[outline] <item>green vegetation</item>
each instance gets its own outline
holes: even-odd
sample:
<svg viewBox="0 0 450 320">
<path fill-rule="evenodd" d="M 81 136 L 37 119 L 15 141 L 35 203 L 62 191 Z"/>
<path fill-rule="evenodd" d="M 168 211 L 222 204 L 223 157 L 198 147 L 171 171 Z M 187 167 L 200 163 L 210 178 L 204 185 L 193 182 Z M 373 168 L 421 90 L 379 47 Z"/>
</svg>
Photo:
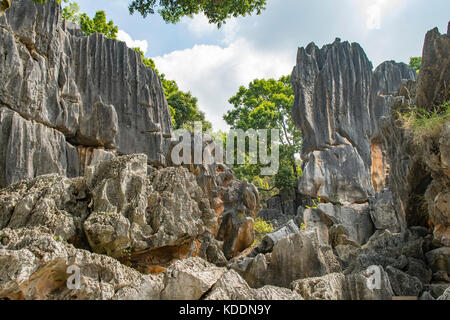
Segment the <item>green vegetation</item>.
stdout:
<svg viewBox="0 0 450 320">
<path fill-rule="evenodd" d="M 271 223 L 264 220 L 260 217 L 259 217 L 255 219 L 254 227 L 255 233 L 255 243 L 252 245 L 256 246 L 259 244 L 266 235 L 274 231 L 274 227 Z"/>
<path fill-rule="evenodd" d="M 420 57 L 412 57 L 411 56 L 410 61 L 408 66 L 411 68 L 415 69 L 418 74 L 420 71 L 421 66 L 422 62 L 422 58 Z"/>
<path fill-rule="evenodd" d="M 53 238 L 54 240 L 59 242 L 63 242 L 67 241 L 67 240 L 60 236 L 56 235 L 54 235 Z"/>
<path fill-rule="evenodd" d="M 181 18 L 187 16 L 191 17 L 196 14 L 203 13 L 208 19 L 210 23 L 214 23 L 220 28 L 229 18 L 250 15 L 253 13 L 260 14 L 265 8 L 266 0 L 204 0 L 133 0 L 129 5 L 129 13 L 139 12 L 144 17 L 157 12 L 168 23 L 175 23 L 179 22 Z M 44 4 L 49 0 L 32 0 L 35 2 Z M 61 0 L 56 0 L 60 4 Z M 69 0 L 63 0 L 65 3 Z"/>
<path fill-rule="evenodd" d="M 313 199 L 312 202 L 313 200 L 313 205 L 311 206 L 306 206 L 307 209 L 317 209 L 319 204 L 321 203 L 321 198 L 320 197 L 316 199 L 318 200 Z"/>
<path fill-rule="evenodd" d="M 104 34 L 108 38 L 113 39 L 117 38 L 118 27 L 113 24 L 115 23 L 111 20 L 107 23 L 106 14 L 104 11 L 97 11 L 95 15 L 92 19 L 85 13 L 80 13 L 79 5 L 75 2 L 69 4 L 63 8 L 62 17 L 70 20 L 80 25 L 81 28 L 86 35 L 89 35 L 93 33 L 97 33 Z"/>
<path fill-rule="evenodd" d="M 144 18 L 149 14 L 159 13 L 166 22 L 171 23 L 178 23 L 182 17 L 189 16 L 191 17 L 195 14 L 203 13 L 208 18 L 209 22 L 215 24 L 219 27 L 228 19 L 232 17 L 244 16 L 249 15 L 255 12 L 259 15 L 265 8 L 266 0 L 215 0 L 133 0 L 129 6 L 129 10 L 132 15 L 137 10 Z"/>
<path fill-rule="evenodd" d="M 302 173 L 296 155 L 300 153 L 302 141 L 300 131 L 296 129 L 292 120 L 292 110 L 294 95 L 290 76 L 284 76 L 279 79 L 257 79 L 251 82 L 248 87 L 241 86 L 238 92 L 228 101 L 235 107 L 222 118 L 234 129 L 241 129 L 245 131 L 252 129 L 279 129 L 280 151 L 280 167 L 278 173 L 273 176 L 260 176 L 261 164 L 250 164 L 247 158 L 246 164 L 232 166 L 238 179 L 246 179 L 256 185 L 262 193 L 263 199 L 275 195 L 280 191 L 293 189 Z"/>
<path fill-rule="evenodd" d="M 301 225 L 299 229 L 301 231 L 305 231 L 306 229 L 306 224 L 305 223 L 301 223 Z"/>
<path fill-rule="evenodd" d="M 399 117 L 402 123 L 403 127 L 410 130 L 412 134 L 413 140 L 415 143 L 420 144 L 430 138 L 438 138 L 443 125 L 450 122 L 450 99 L 438 107 L 431 111 L 429 111 L 412 106 L 406 111 L 399 113 Z"/>
</svg>

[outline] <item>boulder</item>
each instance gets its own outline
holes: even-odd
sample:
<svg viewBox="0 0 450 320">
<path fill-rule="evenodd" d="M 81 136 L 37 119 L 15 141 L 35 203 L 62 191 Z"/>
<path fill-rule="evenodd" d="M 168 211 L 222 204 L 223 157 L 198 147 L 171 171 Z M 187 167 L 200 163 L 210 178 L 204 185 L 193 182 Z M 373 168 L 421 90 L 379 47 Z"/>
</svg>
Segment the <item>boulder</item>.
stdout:
<svg viewBox="0 0 450 320">
<path fill-rule="evenodd" d="M 121 264 L 116 260 L 110 257 L 96 254 L 83 250 L 77 249 L 63 240 L 57 240 L 51 235 L 41 231 L 37 228 L 12 230 L 8 228 L 2 230 L 2 246 L 0 250 L 0 298 L 35 300 L 112 300 L 159 299 L 163 284 L 161 276 L 143 275 L 135 270 Z M 74 269 L 79 271 L 79 288 L 74 287 L 70 288 L 68 284 L 76 285 Z"/>
<path fill-rule="evenodd" d="M 392 288 L 396 296 L 414 296 L 418 297 L 422 291 L 423 287 L 421 281 L 417 278 L 409 275 L 391 266 L 387 266 L 386 269 Z"/>
<path fill-rule="evenodd" d="M 369 269 L 359 273 L 347 275 L 340 273 L 331 273 L 324 276 L 297 280 L 291 283 L 291 287 L 293 291 L 299 293 L 306 300 L 391 300 L 394 294 L 391 287 L 388 276 L 381 266 L 372 266 Z M 372 284 L 374 275 L 379 276 L 378 283 Z M 379 275 L 374 274 L 374 270 L 379 270 Z"/>
<path fill-rule="evenodd" d="M 254 219 L 260 207 L 259 202 L 259 193 L 255 186 L 246 180 L 242 181 L 234 180 L 228 188 L 224 196 L 224 210 L 218 218 L 219 229 L 217 235 L 217 239 L 223 242 L 223 250 L 226 258 L 230 259 L 234 257 L 239 253 L 252 245 L 255 239 L 254 226 Z"/>
<path fill-rule="evenodd" d="M 340 266 L 333 253 L 331 247 L 321 245 L 316 229 L 308 232 L 303 231 L 292 234 L 280 240 L 275 244 L 271 253 L 264 254 L 259 254 L 253 258 L 247 258 L 231 266 L 236 271 L 243 277 L 252 288 L 259 288 L 268 285 L 273 285 L 287 288 L 292 281 L 298 279 L 324 275 L 331 272 L 340 271 Z"/>
<path fill-rule="evenodd" d="M 433 272 L 443 271 L 444 272 L 448 275 L 450 275 L 450 247 L 443 247 L 430 251 L 426 253 L 426 258 L 428 263 L 430 267 Z"/>
<path fill-rule="evenodd" d="M 161 293 L 161 298 L 164 300 L 198 300 L 202 298 L 204 294 L 208 292 L 213 286 L 222 276 L 226 272 L 226 268 L 220 268 L 213 265 L 200 258 L 190 258 L 188 259 L 178 261 L 169 268 L 165 273 L 163 282 L 164 284 L 164 288 Z"/>
<path fill-rule="evenodd" d="M 41 227 L 45 228 L 49 234 L 68 241 L 78 247 L 84 248 L 88 247 L 87 243 L 83 230 L 83 222 L 89 215 L 89 205 L 91 198 L 85 182 L 83 178 L 69 179 L 55 174 L 51 174 L 20 182 L 0 190 L 0 230 L 6 228 L 15 229 Z"/>
<path fill-rule="evenodd" d="M 275 244 L 282 239 L 287 237 L 291 234 L 299 233 L 299 228 L 293 220 L 291 220 L 282 227 L 275 231 L 269 234 L 264 237 L 259 245 L 252 251 L 251 256 L 255 256 L 261 253 L 264 254 L 272 251 Z"/>
<path fill-rule="evenodd" d="M 303 298 L 298 294 L 286 288 L 283 288 L 271 286 L 267 286 L 257 289 L 250 288 L 249 286 L 238 273 L 233 270 L 230 270 L 225 273 L 222 276 L 213 286 L 205 298 L 205 300 L 303 300 Z"/>
<path fill-rule="evenodd" d="M 402 217 L 397 216 L 393 202 L 392 193 L 388 190 L 384 190 L 381 192 L 376 193 L 374 198 L 370 202 L 370 213 L 371 219 L 374 225 L 377 230 L 389 230 L 394 233 L 402 231 L 403 226 L 403 221 Z"/>
</svg>

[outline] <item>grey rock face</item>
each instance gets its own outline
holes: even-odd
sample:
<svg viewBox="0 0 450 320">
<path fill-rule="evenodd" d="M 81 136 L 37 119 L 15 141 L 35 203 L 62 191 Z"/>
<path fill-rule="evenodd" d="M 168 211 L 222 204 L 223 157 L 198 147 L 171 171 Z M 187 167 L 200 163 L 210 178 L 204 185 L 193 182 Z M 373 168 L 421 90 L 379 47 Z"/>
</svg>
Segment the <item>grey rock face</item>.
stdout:
<svg viewBox="0 0 450 320">
<path fill-rule="evenodd" d="M 233 270 L 230 270 L 225 273 L 222 276 L 214 285 L 204 300 L 303 300 L 303 298 L 298 294 L 286 288 L 275 287 L 273 286 L 267 286 L 257 289 L 250 288 L 248 284 L 242 278 L 238 273 Z"/>
<path fill-rule="evenodd" d="M 88 206 L 91 200 L 85 181 L 81 178 L 69 179 L 56 175 L 45 175 L 34 179 L 20 182 L 4 189 L 0 190 L 0 230 L 6 228 L 15 229 L 40 227 L 44 228 L 55 236 L 64 239 L 77 246 L 83 247 L 87 245 L 83 230 L 83 222 L 89 215 L 89 211 Z"/>
<path fill-rule="evenodd" d="M 398 90 L 402 82 L 409 79 L 415 80 L 416 74 L 404 64 L 385 62 L 372 73 L 372 65 L 359 45 L 355 43 L 341 42 L 338 38 L 333 44 L 327 45 L 320 49 L 313 43 L 298 50 L 297 64 L 292 73 L 292 81 L 295 93 L 293 112 L 294 123 L 302 130 L 304 140 L 302 154 L 304 175 L 299 184 L 299 192 L 314 197 L 319 197 L 333 203 L 360 203 L 367 202 L 370 196 L 374 194 L 374 188 L 379 186 L 372 181 L 376 175 L 384 176 L 384 172 L 376 172 L 385 169 L 374 161 L 374 144 L 379 144 L 374 140 L 378 135 L 379 131 L 377 123 L 382 116 L 390 113 L 387 99 L 382 98 L 381 95 L 387 95 Z M 374 170 L 373 162 L 381 168 Z"/>
<path fill-rule="evenodd" d="M 141 253 L 146 250 L 181 245 L 187 241 L 192 241 L 215 226 L 216 218 L 209 206 L 209 202 L 196 182 L 195 177 L 184 168 L 167 168 L 155 171 L 147 178 L 147 163 L 146 154 L 119 157 L 88 168 L 86 179 L 87 184 L 93 196 L 93 206 L 91 214 L 83 225 L 92 248 L 99 253 L 105 253 L 114 257 L 121 257 L 128 254 L 123 250 L 131 249 L 131 253 Z"/>
<path fill-rule="evenodd" d="M 344 226 L 347 230 L 351 239 L 362 245 L 367 242 L 374 231 L 373 224 L 370 217 L 369 208 L 368 204 L 355 204 L 347 206 L 337 206 L 329 203 L 325 204 L 318 204 L 318 209 L 322 212 L 331 220 L 333 224 L 339 224 Z"/>
<path fill-rule="evenodd" d="M 394 233 L 401 231 L 404 223 L 402 218 L 397 216 L 393 202 L 392 194 L 389 190 L 385 190 L 382 192 L 376 193 L 375 197 L 370 201 L 370 215 L 376 229 L 379 230 L 389 230 Z"/>
<path fill-rule="evenodd" d="M 400 296 L 418 296 L 422 290 L 423 287 L 421 281 L 417 278 L 409 275 L 391 266 L 387 266 L 386 271 L 389 277 L 390 282 L 395 295 Z"/>
<path fill-rule="evenodd" d="M 255 186 L 247 181 L 233 180 L 228 187 L 224 196 L 224 210 L 218 218 L 218 223 L 219 227 L 217 235 L 217 239 L 224 242 L 223 250 L 227 259 L 230 259 L 243 250 L 251 246 L 255 239 L 254 224 L 254 218 L 260 207 L 259 200 L 259 193 Z"/>
<path fill-rule="evenodd" d="M 324 276 L 298 280 L 291 283 L 291 287 L 293 291 L 299 293 L 306 300 L 391 300 L 394 294 L 391 287 L 387 273 L 379 266 L 372 266 L 380 269 L 380 282 L 377 288 L 370 285 L 372 273 L 368 270 L 359 273 L 347 275 L 340 273 L 331 273 Z"/>
<path fill-rule="evenodd" d="M 164 290 L 160 293 L 163 300 L 199 300 L 222 276 L 226 272 L 226 268 L 219 268 L 199 258 L 191 258 L 183 260 L 177 262 L 169 268 L 165 274 L 164 281 Z"/>
<path fill-rule="evenodd" d="M 271 253 L 257 255 L 255 258 L 248 258 L 231 267 L 238 272 L 247 282 L 252 288 L 259 288 L 265 285 L 273 285 L 287 288 L 291 282 L 297 279 L 319 276 L 332 272 L 340 271 L 340 266 L 333 253 L 331 247 L 327 247 L 320 244 L 317 232 L 313 231 L 294 233 L 280 240 L 275 244 Z"/>
<path fill-rule="evenodd" d="M 449 89 L 448 79 L 450 78 L 450 59 L 448 53 L 450 50 L 450 29 L 449 27 L 446 34 L 440 34 L 438 28 L 435 28 L 427 33 L 425 38 L 425 42 L 423 50 L 422 64 L 418 81 L 418 88 L 416 102 L 418 107 L 430 110 L 434 107 L 442 104 L 442 103 L 450 98 L 448 93 Z"/>
<path fill-rule="evenodd" d="M 194 176 L 182 167 L 157 170 L 147 177 L 147 159 L 145 154 L 138 154 L 114 158 L 88 168 L 86 177 L 69 179 L 58 175 L 47 175 L 15 184 L 0 191 L 0 230 L 7 227 L 12 229 L 33 228 L 37 227 L 57 238 L 66 240 L 77 247 L 87 249 L 119 259 L 126 264 L 147 273 L 158 272 L 180 259 L 196 255 L 219 264 L 224 264 L 226 260 L 221 250 L 221 243 L 214 239 L 211 230 L 216 226 L 216 217 Z"/>
<path fill-rule="evenodd" d="M 300 232 L 299 227 L 298 227 L 293 220 L 291 220 L 282 227 L 275 231 L 269 234 L 262 239 L 261 244 L 252 251 L 251 256 L 255 256 L 261 253 L 265 254 L 266 253 L 271 252 L 275 244 L 282 239 L 287 237 L 292 234 Z"/>
<path fill-rule="evenodd" d="M 443 271 L 444 272 L 448 275 L 450 275 L 450 247 L 443 247 L 428 252 L 426 253 L 426 257 L 427 261 L 433 272 Z"/>
<path fill-rule="evenodd" d="M 96 300 L 159 299 L 163 285 L 162 276 L 143 275 L 135 270 L 122 265 L 116 260 L 107 256 L 94 254 L 84 250 L 77 249 L 63 241 L 58 241 L 51 235 L 36 228 L 34 229 L 2 229 L 2 240 L 3 246 L 0 250 L 0 298 L 35 300 L 39 299 L 60 300 Z M 70 275 L 67 271 L 68 266 L 77 266 L 80 271 L 80 287 L 77 291 L 69 289 L 66 284 Z"/>
<path fill-rule="evenodd" d="M 437 299 L 439 300 L 450 300 L 450 287 L 448 288 L 447 288 L 443 294 Z"/>
<path fill-rule="evenodd" d="M 25 178 L 31 178 L 44 173 L 56 173 L 77 177 L 81 154 L 70 144 L 98 148 L 103 148 L 123 154 L 146 153 L 149 162 L 164 163 L 172 131 L 169 111 L 159 79 L 152 69 L 144 66 L 138 53 L 126 47 L 124 42 L 107 39 L 97 33 L 86 38 L 71 24 L 61 18 L 61 7 L 51 0 L 46 5 L 36 4 L 28 0 L 16 0 L 0 20 L 0 54 L 5 58 L 0 61 L 0 106 L 16 112 L 13 118 L 10 112 L 2 111 L 1 121 L 3 141 L 17 141 L 15 146 L 4 144 L 8 147 L 0 158 L 0 164 L 7 164 L 6 168 L 16 167 L 15 172 L 0 171 L 0 187 Z M 26 145 L 27 140 L 40 141 L 34 145 Z M 30 166 L 34 159 L 34 166 Z"/>
</svg>

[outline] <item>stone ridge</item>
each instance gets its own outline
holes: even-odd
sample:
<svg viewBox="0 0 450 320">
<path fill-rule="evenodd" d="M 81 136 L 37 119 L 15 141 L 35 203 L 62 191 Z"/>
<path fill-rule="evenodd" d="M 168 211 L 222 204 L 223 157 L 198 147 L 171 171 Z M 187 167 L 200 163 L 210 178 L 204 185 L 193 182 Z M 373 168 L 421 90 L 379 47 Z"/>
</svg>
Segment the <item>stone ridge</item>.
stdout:
<svg viewBox="0 0 450 320">
<path fill-rule="evenodd" d="M 36 4 L 28 0 L 16 0 L 0 19 L 0 83 L 0 140 L 2 145 L 9 146 L 0 156 L 0 186 L 5 186 L 24 179 L 47 173 L 57 173 L 71 177 L 83 174 L 86 165 L 83 158 L 83 147 L 98 150 L 106 149 L 108 153 L 121 154 L 145 153 L 150 163 L 164 164 L 172 133 L 171 117 L 160 80 L 154 71 L 144 65 L 138 53 L 128 48 L 124 42 L 108 39 L 98 33 L 86 37 L 76 25 L 61 18 L 61 6 L 50 0 L 46 5 Z M 14 173 L 5 170 L 15 166 Z M 31 146 L 27 141 L 36 141 Z"/>
<path fill-rule="evenodd" d="M 302 130 L 304 140 L 302 154 L 304 175 L 299 185 L 300 193 L 314 197 L 319 197 L 329 202 L 338 203 L 365 203 L 374 193 L 371 178 L 372 154 L 372 141 L 378 131 L 378 119 L 389 112 L 388 101 L 380 96 L 394 93 L 404 80 L 416 80 L 416 73 L 405 65 L 386 61 L 373 72 L 371 63 L 359 44 L 346 42 L 336 39 L 333 43 L 320 49 L 313 43 L 304 48 L 299 48 L 297 56 L 297 65 L 293 68 L 292 81 L 295 93 L 293 112 L 294 123 Z"/>
</svg>

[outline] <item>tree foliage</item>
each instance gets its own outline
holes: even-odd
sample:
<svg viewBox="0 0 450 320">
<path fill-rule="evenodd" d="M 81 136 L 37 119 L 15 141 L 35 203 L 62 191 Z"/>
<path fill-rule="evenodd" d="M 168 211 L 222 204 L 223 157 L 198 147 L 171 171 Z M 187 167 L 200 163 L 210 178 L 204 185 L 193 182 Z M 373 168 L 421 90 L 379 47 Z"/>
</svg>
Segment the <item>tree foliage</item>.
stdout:
<svg viewBox="0 0 450 320">
<path fill-rule="evenodd" d="M 104 35 L 108 38 L 113 39 L 117 39 L 118 27 L 113 24 L 115 23 L 111 20 L 107 22 L 106 15 L 105 11 L 97 11 L 94 17 L 90 18 L 86 13 L 80 13 L 80 7 L 76 2 L 72 2 L 63 8 L 62 15 L 63 18 L 70 20 L 80 25 L 81 28 L 86 35 L 89 35 L 93 33 L 99 33 Z"/>
<path fill-rule="evenodd" d="M 421 66 L 422 62 L 422 58 L 420 57 L 412 57 L 411 56 L 410 61 L 408 66 L 411 68 L 415 69 L 418 74 L 420 71 Z"/>
<path fill-rule="evenodd" d="M 229 101 L 234 107 L 224 115 L 224 120 L 230 125 L 232 129 L 241 129 L 245 131 L 252 129 L 279 129 L 280 141 L 280 167 L 278 172 L 275 176 L 269 177 L 264 177 L 260 176 L 260 164 L 245 164 L 232 167 L 239 179 L 246 178 L 256 184 L 260 189 L 267 192 L 271 191 L 268 196 L 272 195 L 276 192 L 275 188 L 279 190 L 288 190 L 293 188 L 301 173 L 296 156 L 300 151 L 302 139 L 300 131 L 296 129 L 291 117 L 294 98 L 294 93 L 292 88 L 290 76 L 284 76 L 277 80 L 273 79 L 257 79 L 251 82 L 248 87 L 241 86 L 236 95 L 232 97 Z"/>
<path fill-rule="evenodd" d="M 266 0 L 133 0 L 129 5 L 129 10 L 130 14 L 137 12 L 141 14 L 144 18 L 151 14 L 159 13 L 167 23 L 178 23 L 182 17 L 189 16 L 191 17 L 196 14 L 202 13 L 208 18 L 209 22 L 215 24 L 219 27 L 228 19 L 232 17 L 247 16 L 253 13 L 260 14 L 265 8 L 266 4 Z M 44 4 L 49 0 L 32 0 L 35 2 Z M 60 4 L 61 0 L 55 0 Z M 65 3 L 69 0 L 63 0 Z"/>
<path fill-rule="evenodd" d="M 182 17 L 202 13 L 207 17 L 210 23 L 217 24 L 219 28 L 228 18 L 249 15 L 253 13 L 260 14 L 265 8 L 266 0 L 133 0 L 128 7 L 131 14 L 137 11 L 144 17 L 150 14 L 159 13 L 166 22 L 171 23 L 178 23 Z"/>
</svg>

